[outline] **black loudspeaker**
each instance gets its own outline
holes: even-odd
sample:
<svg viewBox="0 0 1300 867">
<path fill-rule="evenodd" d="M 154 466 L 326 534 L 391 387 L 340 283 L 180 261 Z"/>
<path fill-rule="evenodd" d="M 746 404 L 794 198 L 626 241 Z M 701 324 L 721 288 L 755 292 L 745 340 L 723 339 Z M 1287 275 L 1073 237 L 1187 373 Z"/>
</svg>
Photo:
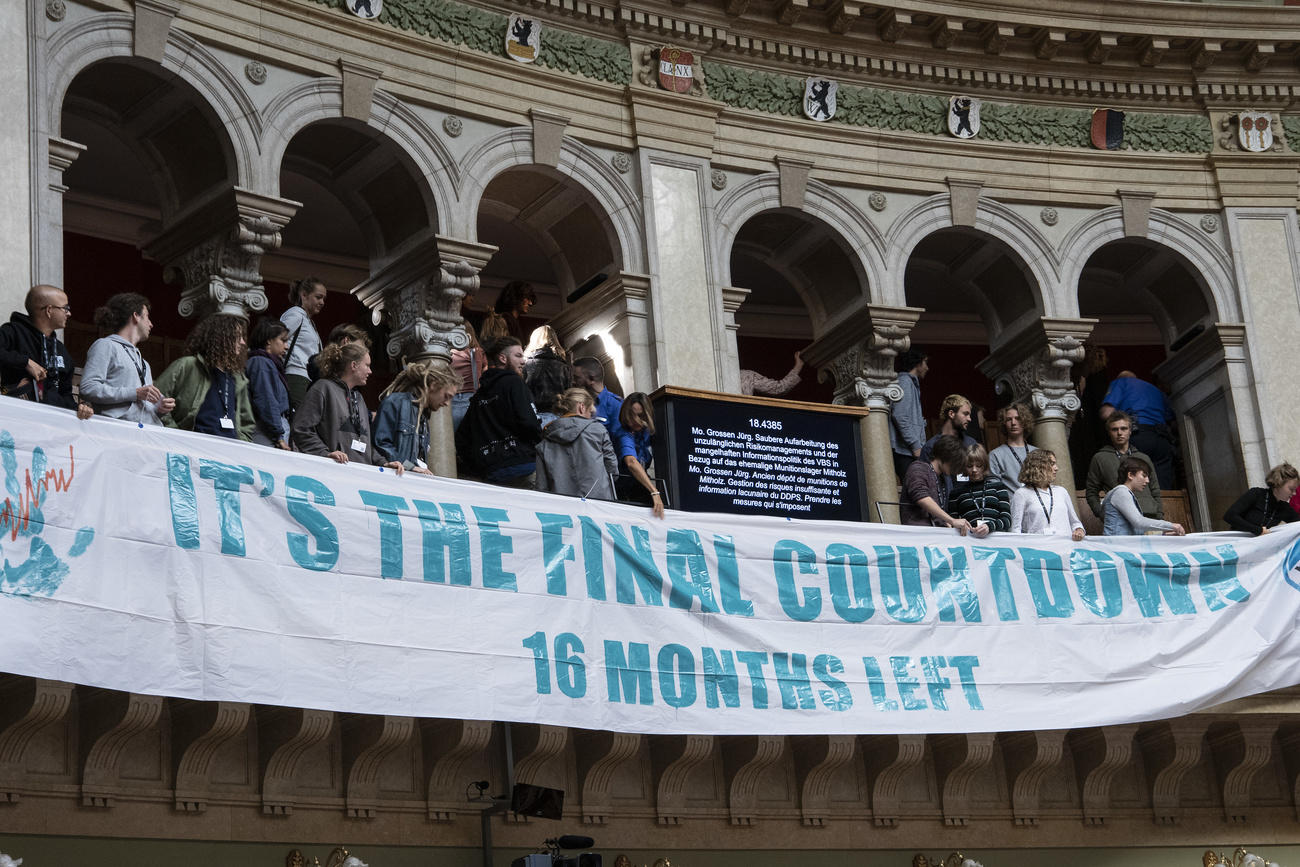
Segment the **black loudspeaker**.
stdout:
<svg viewBox="0 0 1300 867">
<path fill-rule="evenodd" d="M 512 791 L 511 802 L 511 811 L 516 814 L 556 820 L 562 817 L 564 794 L 563 790 L 553 789 L 533 785 L 516 783 Z"/>
</svg>

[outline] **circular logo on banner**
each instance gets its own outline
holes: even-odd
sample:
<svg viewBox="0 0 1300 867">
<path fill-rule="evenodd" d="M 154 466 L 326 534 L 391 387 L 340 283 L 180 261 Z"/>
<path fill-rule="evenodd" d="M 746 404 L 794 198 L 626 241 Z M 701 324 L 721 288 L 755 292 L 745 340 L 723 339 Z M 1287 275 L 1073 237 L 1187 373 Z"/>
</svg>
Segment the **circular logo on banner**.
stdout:
<svg viewBox="0 0 1300 867">
<path fill-rule="evenodd" d="M 1289 547 L 1285 556 L 1283 565 L 1284 579 L 1294 588 L 1300 591 L 1300 538 Z"/>
</svg>

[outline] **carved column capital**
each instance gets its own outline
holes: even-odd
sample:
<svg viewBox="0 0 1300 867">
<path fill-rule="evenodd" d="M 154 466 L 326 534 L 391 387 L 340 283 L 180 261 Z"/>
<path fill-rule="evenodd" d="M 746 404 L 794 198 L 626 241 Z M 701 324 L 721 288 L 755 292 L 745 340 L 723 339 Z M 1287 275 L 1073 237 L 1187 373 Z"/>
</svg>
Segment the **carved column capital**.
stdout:
<svg viewBox="0 0 1300 867">
<path fill-rule="evenodd" d="M 886 410 L 903 396 L 894 367 L 896 357 L 910 347 L 910 333 L 922 311 L 918 308 L 897 308 L 878 305 L 866 305 L 828 330 L 802 353 L 804 360 L 821 369 L 820 377 L 824 380 L 828 372 L 835 382 L 834 403 L 864 405 L 872 409 Z"/>
<path fill-rule="evenodd" d="M 266 310 L 268 306 L 260 270 L 262 256 L 281 245 L 281 230 L 301 206 L 298 202 L 266 196 L 238 187 L 232 187 L 175 221 L 145 247 L 146 254 L 163 264 L 166 281 L 181 283 L 180 313 L 188 318 L 215 312 L 246 317 Z"/>
<path fill-rule="evenodd" d="M 478 291 L 480 271 L 496 251 L 497 247 L 441 236 L 430 236 L 397 257 L 381 265 L 366 281 L 354 288 L 353 293 L 368 307 L 387 320 L 391 337 L 385 349 L 390 357 L 404 357 L 409 361 L 435 357 L 450 362 L 452 351 L 469 345 L 460 312 L 463 298 Z"/>
<path fill-rule="evenodd" d="M 1042 317 L 1019 334 L 1006 341 L 979 364 L 979 370 L 994 380 L 998 394 L 1009 394 L 1012 400 L 1030 403 L 1040 418 L 1068 419 L 1082 405 L 1071 380 L 1071 368 L 1085 357 L 1084 343 L 1097 322 L 1092 319 L 1067 319 Z"/>
</svg>

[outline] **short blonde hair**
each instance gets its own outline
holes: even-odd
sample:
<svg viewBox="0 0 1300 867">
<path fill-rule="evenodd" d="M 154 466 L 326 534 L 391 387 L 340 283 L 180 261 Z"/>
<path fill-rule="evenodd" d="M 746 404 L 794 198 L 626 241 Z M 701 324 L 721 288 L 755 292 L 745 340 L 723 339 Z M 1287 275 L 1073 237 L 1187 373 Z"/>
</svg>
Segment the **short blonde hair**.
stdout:
<svg viewBox="0 0 1300 867">
<path fill-rule="evenodd" d="M 565 415 L 576 414 L 580 406 L 590 406 L 594 408 L 595 404 L 594 398 L 585 388 L 571 387 L 560 394 L 556 402 L 557 408 Z"/>
<path fill-rule="evenodd" d="M 943 401 L 939 409 L 938 418 L 938 422 L 941 426 L 947 419 L 948 413 L 958 411 L 963 405 L 971 405 L 973 411 L 973 405 L 970 400 L 959 394 L 949 394 Z"/>
<path fill-rule="evenodd" d="M 1052 466 L 1056 459 L 1056 455 L 1053 451 L 1045 449 L 1037 449 L 1029 454 L 1025 459 L 1018 478 L 1021 483 L 1033 488 L 1043 488 L 1050 485 L 1053 477 Z"/>
<path fill-rule="evenodd" d="M 1272 488 L 1280 487 L 1288 481 L 1300 479 L 1300 472 L 1292 465 L 1287 461 L 1270 469 L 1265 478 L 1265 483 L 1267 487 Z"/>
</svg>

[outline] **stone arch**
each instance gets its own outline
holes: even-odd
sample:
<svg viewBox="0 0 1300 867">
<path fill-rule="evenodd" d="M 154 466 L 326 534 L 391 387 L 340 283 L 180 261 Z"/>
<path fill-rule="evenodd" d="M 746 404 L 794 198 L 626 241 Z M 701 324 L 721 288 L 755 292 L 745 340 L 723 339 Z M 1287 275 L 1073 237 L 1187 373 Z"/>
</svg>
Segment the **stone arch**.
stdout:
<svg viewBox="0 0 1300 867">
<path fill-rule="evenodd" d="M 1047 239 L 1026 219 L 1002 203 L 983 197 L 978 202 L 975 225 L 971 228 L 1003 244 L 1015 254 L 1031 279 L 1027 281 L 1039 314 L 1051 316 L 1064 315 L 1058 311 L 1053 288 L 1058 285 L 1059 256 Z M 889 229 L 885 240 L 889 251 L 888 270 L 896 278 L 881 288 L 888 294 L 879 303 L 901 306 L 906 305 L 906 292 L 903 279 L 907 264 L 916 248 L 925 238 L 942 229 L 959 228 L 952 224 L 951 199 L 950 194 L 940 194 L 924 200 L 899 218 Z"/>
<path fill-rule="evenodd" d="M 233 73 L 198 40 L 174 28 L 169 31 L 161 67 L 191 88 L 214 115 L 224 130 L 221 143 L 229 155 L 232 183 L 242 186 L 253 185 L 263 126 L 256 107 Z M 47 82 L 46 97 L 39 109 L 42 132 L 56 136 L 61 129 L 61 113 L 68 90 L 75 78 L 92 64 L 111 59 L 128 60 L 152 66 L 151 61 L 137 58 L 134 53 L 134 17 L 121 12 L 94 16 L 61 30 L 50 39 L 46 53 Z"/>
<path fill-rule="evenodd" d="M 1062 272 L 1063 316 L 1079 316 L 1079 288 L 1084 268 L 1095 253 L 1107 244 L 1128 239 L 1148 242 L 1171 249 L 1200 277 L 1202 291 L 1211 321 L 1239 322 L 1242 315 L 1235 294 L 1234 270 L 1230 255 L 1208 236 L 1168 211 L 1153 208 L 1150 212 L 1148 234 L 1143 238 L 1125 235 L 1122 208 L 1115 206 L 1098 211 L 1073 228 L 1061 244 Z M 1166 310 L 1161 325 L 1167 343 L 1176 337 L 1172 320 Z"/>
<path fill-rule="evenodd" d="M 643 272 L 647 266 L 643 242 L 644 228 L 640 197 L 615 170 L 584 144 L 568 136 L 562 138 L 560 158 L 555 168 L 535 162 L 533 146 L 533 130 L 529 127 L 512 127 L 496 134 L 481 142 L 467 154 L 461 165 L 464 187 L 457 219 L 459 232 L 468 238 L 477 240 L 477 218 L 485 191 L 494 178 L 511 168 L 534 168 L 552 171 L 575 183 L 603 213 L 610 236 L 610 246 L 620 258 L 618 266 L 621 271 Z"/>
<path fill-rule="evenodd" d="M 879 303 L 880 288 L 886 281 L 886 242 L 880 231 L 860 209 L 830 186 L 811 179 L 806 186 L 804 204 L 800 212 L 817 218 L 829 226 L 843 244 L 859 276 L 863 290 L 862 303 Z M 718 231 L 717 248 L 725 253 L 720 259 L 725 269 L 721 276 L 722 285 L 731 285 L 730 252 L 742 227 L 752 218 L 764 212 L 781 208 L 779 173 L 771 172 L 753 177 L 722 197 L 714 207 Z M 822 309 L 824 304 L 809 305 L 810 310 Z"/>
<path fill-rule="evenodd" d="M 382 90 L 376 90 L 366 126 L 395 144 L 423 181 L 420 191 L 430 217 L 430 225 L 436 233 L 449 233 L 448 215 L 460 193 L 460 174 L 448 149 L 434 131 L 414 112 L 394 96 Z M 319 78 L 296 86 L 279 95 L 265 108 L 264 121 L 267 130 L 256 177 L 258 188 L 279 195 L 280 173 L 285 153 L 294 137 L 305 128 L 318 121 L 343 119 L 343 82 L 336 78 Z"/>
</svg>

